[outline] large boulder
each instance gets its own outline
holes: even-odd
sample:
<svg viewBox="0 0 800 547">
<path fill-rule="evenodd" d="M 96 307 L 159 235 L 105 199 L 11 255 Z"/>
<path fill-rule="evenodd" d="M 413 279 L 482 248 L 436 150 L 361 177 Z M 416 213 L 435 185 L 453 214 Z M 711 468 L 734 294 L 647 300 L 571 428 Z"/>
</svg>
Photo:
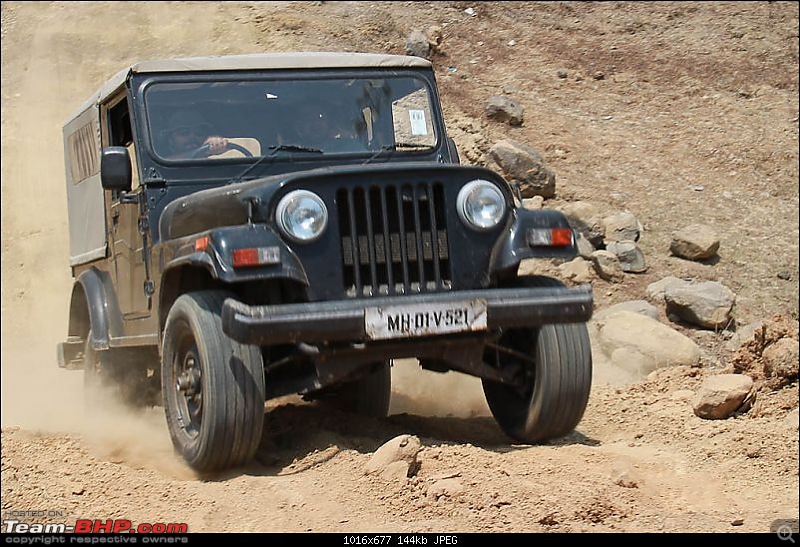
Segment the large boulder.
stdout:
<svg viewBox="0 0 800 547">
<path fill-rule="evenodd" d="M 555 196 L 556 181 L 554 173 L 546 165 L 542 157 L 536 150 L 529 146 L 513 140 L 503 140 L 497 142 L 490 150 L 490 154 L 501 170 L 503 174 L 510 182 L 519 184 L 521 193 L 523 198 L 528 198 L 539 195 L 545 198 L 551 198 Z"/>
<path fill-rule="evenodd" d="M 658 311 L 655 307 L 646 301 L 642 300 L 636 300 L 634 301 L 627 301 L 616 304 L 604 309 L 595 312 L 593 316 L 594 320 L 599 321 L 603 320 L 619 312 L 628 311 L 644 315 L 654 320 L 658 320 L 659 316 Z"/>
<path fill-rule="evenodd" d="M 701 350 L 692 340 L 671 328 L 643 314 L 625 310 L 599 317 L 593 324 L 597 331 L 597 346 L 609 358 L 611 366 L 623 370 L 631 380 L 643 378 L 658 368 L 674 366 L 697 366 L 701 357 Z"/>
<path fill-rule="evenodd" d="M 732 308 L 735 302 L 735 294 L 727 287 L 718 282 L 708 281 L 704 282 L 668 286 L 664 294 L 667 314 L 671 314 L 688 323 L 710 329 L 726 327 L 731 319 Z"/>
<path fill-rule="evenodd" d="M 646 289 L 646 294 L 648 299 L 654 302 L 660 303 L 664 303 L 665 293 L 668 288 L 688 285 L 689 281 L 671 276 L 669 276 L 656 282 L 649 284 Z"/>
</svg>

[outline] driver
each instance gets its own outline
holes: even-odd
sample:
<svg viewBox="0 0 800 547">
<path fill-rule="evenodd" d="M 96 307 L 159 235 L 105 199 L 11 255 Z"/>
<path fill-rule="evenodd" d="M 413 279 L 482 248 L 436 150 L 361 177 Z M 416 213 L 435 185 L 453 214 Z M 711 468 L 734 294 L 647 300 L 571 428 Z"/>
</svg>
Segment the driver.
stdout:
<svg viewBox="0 0 800 547">
<path fill-rule="evenodd" d="M 193 111 L 185 110 L 178 110 L 169 117 L 165 131 L 167 135 L 168 156 L 175 159 L 182 158 L 206 157 L 223 153 L 228 149 L 228 139 L 212 134 L 212 126 L 201 115 Z"/>
</svg>

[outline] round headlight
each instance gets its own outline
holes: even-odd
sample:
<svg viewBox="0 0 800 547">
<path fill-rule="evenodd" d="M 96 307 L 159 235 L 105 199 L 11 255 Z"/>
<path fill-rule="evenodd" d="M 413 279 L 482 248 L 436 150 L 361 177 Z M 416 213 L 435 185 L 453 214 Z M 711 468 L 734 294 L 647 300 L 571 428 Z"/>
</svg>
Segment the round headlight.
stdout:
<svg viewBox="0 0 800 547">
<path fill-rule="evenodd" d="M 496 185 L 484 180 L 474 180 L 463 187 L 460 191 L 457 198 L 457 211 L 462 220 L 470 227 L 477 230 L 488 230 L 498 225 L 505 215 L 506 207 L 505 198 Z"/>
<path fill-rule="evenodd" d="M 295 241 L 303 243 L 312 242 L 321 236 L 327 225 L 328 216 L 326 206 L 320 197 L 310 191 L 302 190 L 296 190 L 287 194 L 279 201 L 276 211 L 276 220 L 279 227 L 286 236 Z"/>
</svg>

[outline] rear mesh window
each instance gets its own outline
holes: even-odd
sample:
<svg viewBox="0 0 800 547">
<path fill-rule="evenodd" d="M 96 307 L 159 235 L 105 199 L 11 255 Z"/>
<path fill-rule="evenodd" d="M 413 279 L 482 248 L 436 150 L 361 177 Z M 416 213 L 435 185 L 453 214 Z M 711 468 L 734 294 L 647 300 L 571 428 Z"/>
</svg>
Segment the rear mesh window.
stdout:
<svg viewBox="0 0 800 547">
<path fill-rule="evenodd" d="M 93 130 L 93 124 L 90 122 L 77 130 L 68 137 L 68 144 L 70 152 L 71 162 L 71 172 L 73 183 L 77 184 L 85 179 L 98 173 L 99 167 L 95 133 Z"/>
</svg>

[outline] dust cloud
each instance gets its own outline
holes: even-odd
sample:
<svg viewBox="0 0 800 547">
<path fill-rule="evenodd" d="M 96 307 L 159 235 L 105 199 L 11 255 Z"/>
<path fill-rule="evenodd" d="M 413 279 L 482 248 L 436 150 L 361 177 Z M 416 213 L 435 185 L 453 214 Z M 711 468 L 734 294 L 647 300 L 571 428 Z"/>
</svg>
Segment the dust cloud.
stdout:
<svg viewBox="0 0 800 547">
<path fill-rule="evenodd" d="M 440 373 L 423 370 L 415 359 L 396 360 L 392 369 L 393 392 L 390 407 L 390 414 L 398 414 L 405 413 L 425 416 L 448 417 L 462 417 L 489 416 L 490 412 L 486 403 L 480 379 L 456 372 Z"/>
<path fill-rule="evenodd" d="M 31 431 L 80 435 L 93 455 L 100 460 L 126 464 L 130 467 L 148 469 L 176 479 L 191 479 L 195 475 L 174 452 L 166 425 L 163 408 L 132 409 L 121 404 L 110 394 L 100 394 L 96 404 L 102 411 L 91 411 L 85 400 L 82 371 L 69 371 L 58 369 L 54 358 L 46 348 L 25 350 L 18 349 L 2 352 L 2 427 L 17 426 Z"/>
</svg>

